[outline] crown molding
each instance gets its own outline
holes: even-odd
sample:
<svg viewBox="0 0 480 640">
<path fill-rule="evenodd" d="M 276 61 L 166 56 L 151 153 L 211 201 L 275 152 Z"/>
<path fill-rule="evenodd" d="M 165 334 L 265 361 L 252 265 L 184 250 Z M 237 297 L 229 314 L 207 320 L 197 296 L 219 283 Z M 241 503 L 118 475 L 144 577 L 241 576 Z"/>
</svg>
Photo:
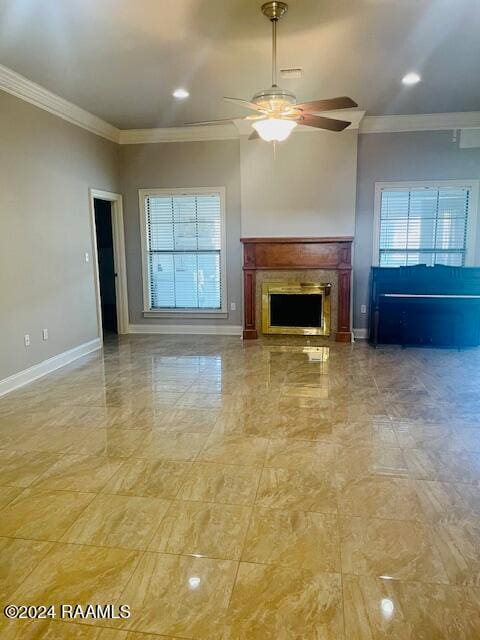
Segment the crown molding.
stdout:
<svg viewBox="0 0 480 640">
<path fill-rule="evenodd" d="M 237 119 L 230 124 L 223 124 L 208 126 L 158 128 L 121 130 L 97 116 L 66 100 L 5 66 L 0 65 L 0 89 L 49 112 L 73 124 L 111 141 L 121 144 L 137 144 L 171 142 L 186 142 L 236 139 L 251 132 L 251 122 Z M 364 116 L 365 112 L 360 110 L 333 111 L 323 115 L 350 119 L 353 123 L 348 129 L 357 129 L 362 134 L 400 132 L 480 129 L 480 111 L 468 112 L 377 116 Z M 294 133 L 315 133 L 319 130 L 301 125 L 295 129 Z"/>
<path fill-rule="evenodd" d="M 215 125 L 176 127 L 144 129 L 120 130 L 119 144 L 139 144 L 173 142 L 188 142 L 212 140 L 226 140 L 237 139 L 241 136 L 249 135 L 252 131 L 251 121 L 240 119 L 234 119 L 231 124 L 221 124 Z M 345 111 L 330 111 L 328 116 L 351 120 L 352 124 L 348 129 L 358 129 L 361 121 L 366 111 L 357 110 Z M 292 133 L 317 133 L 322 130 L 300 125 Z"/>
<path fill-rule="evenodd" d="M 118 142 L 121 144 L 137 144 L 154 143 L 177 142 L 189 142 L 215 140 L 226 140 L 237 139 L 239 136 L 238 131 L 234 124 L 221 124 L 217 125 L 207 125 L 142 129 L 120 130 Z"/>
<path fill-rule="evenodd" d="M 360 124 L 360 134 L 419 131 L 430 131 L 480 128 L 480 112 L 454 112 L 448 113 L 375 116 L 366 116 Z"/>
<path fill-rule="evenodd" d="M 120 132 L 117 128 L 93 114 L 64 99 L 8 68 L 0 64 L 0 89 L 49 112 L 67 121 L 113 142 L 118 142 Z"/>
<path fill-rule="evenodd" d="M 480 112 L 469 112 L 378 116 L 365 116 L 366 111 L 358 110 L 347 110 L 338 112 L 329 112 L 329 116 L 351 120 L 352 124 L 347 130 L 357 130 L 361 134 L 426 131 L 453 130 L 457 129 L 466 130 L 480 129 Z M 224 124 L 207 126 L 125 130 L 120 131 L 119 144 L 139 144 L 165 142 L 182 142 L 209 140 L 221 140 L 234 139 L 250 134 L 252 130 L 250 121 L 239 119 L 230 124 Z M 300 125 L 291 134 L 304 133 L 319 133 L 317 129 Z"/>
</svg>

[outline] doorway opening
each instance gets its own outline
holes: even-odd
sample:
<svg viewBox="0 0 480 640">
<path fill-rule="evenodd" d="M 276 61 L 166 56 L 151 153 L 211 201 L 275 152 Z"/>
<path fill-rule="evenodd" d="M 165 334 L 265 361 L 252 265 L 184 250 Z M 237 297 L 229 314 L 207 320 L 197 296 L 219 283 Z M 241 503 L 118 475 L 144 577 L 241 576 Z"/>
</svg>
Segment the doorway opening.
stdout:
<svg viewBox="0 0 480 640">
<path fill-rule="evenodd" d="M 116 287 L 115 282 L 117 275 L 115 268 L 111 203 L 110 201 L 94 198 L 95 227 L 96 233 L 98 272 L 100 295 L 103 335 L 114 334 L 118 334 L 117 315 Z"/>
<path fill-rule="evenodd" d="M 92 238 L 94 282 L 96 297 L 98 336 L 101 338 L 105 335 L 125 334 L 129 332 L 128 301 L 125 254 L 125 246 L 122 195 L 94 189 L 90 189 L 90 203 Z"/>
</svg>

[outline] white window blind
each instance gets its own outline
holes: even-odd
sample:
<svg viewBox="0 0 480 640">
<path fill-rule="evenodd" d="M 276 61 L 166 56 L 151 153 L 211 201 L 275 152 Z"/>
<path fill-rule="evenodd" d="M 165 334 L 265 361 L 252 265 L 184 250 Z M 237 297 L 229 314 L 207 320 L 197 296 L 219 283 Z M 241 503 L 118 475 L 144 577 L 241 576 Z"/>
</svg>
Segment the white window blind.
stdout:
<svg viewBox="0 0 480 640">
<path fill-rule="evenodd" d="M 461 266 L 465 265 L 470 198 L 470 188 L 448 187 L 443 188 L 424 187 L 411 189 L 405 188 L 381 189 L 380 216 L 379 265 L 388 267 L 407 266 L 416 264 Z"/>
<path fill-rule="evenodd" d="M 197 310 L 222 310 L 222 206 L 220 193 L 207 193 L 189 194 L 155 195 L 145 195 L 145 208 L 149 302 L 151 310 L 174 309 Z"/>
</svg>

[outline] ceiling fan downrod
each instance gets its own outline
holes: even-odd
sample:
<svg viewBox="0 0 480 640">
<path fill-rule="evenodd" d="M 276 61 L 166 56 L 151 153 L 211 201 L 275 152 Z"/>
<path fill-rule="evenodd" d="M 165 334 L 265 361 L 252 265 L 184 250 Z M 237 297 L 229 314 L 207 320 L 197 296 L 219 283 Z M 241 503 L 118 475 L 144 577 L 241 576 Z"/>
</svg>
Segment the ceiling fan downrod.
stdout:
<svg viewBox="0 0 480 640">
<path fill-rule="evenodd" d="M 271 1 L 264 3 L 261 8 L 262 13 L 272 22 L 272 87 L 277 87 L 276 77 L 277 75 L 277 42 L 276 25 L 279 19 L 283 17 L 287 13 L 288 7 L 287 3 L 281 2 L 277 0 L 271 0 Z"/>
<path fill-rule="evenodd" d="M 294 128 L 299 124 L 329 131 L 342 131 L 350 125 L 350 121 L 318 115 L 323 112 L 358 107 L 357 103 L 350 98 L 345 96 L 334 98 L 298 103 L 295 94 L 288 90 L 280 88 L 277 84 L 277 35 L 276 24 L 288 11 L 287 3 L 276 0 L 271 0 L 261 5 L 261 11 L 272 23 L 272 86 L 257 92 L 249 101 L 241 98 L 225 97 L 224 99 L 255 112 L 255 115 L 244 116 L 241 120 L 251 120 L 254 130 L 248 139 L 261 138 L 266 141 L 281 141 L 286 140 Z M 232 117 L 221 120 L 215 120 L 187 123 L 191 126 L 218 124 L 222 122 L 232 122 Z"/>
</svg>

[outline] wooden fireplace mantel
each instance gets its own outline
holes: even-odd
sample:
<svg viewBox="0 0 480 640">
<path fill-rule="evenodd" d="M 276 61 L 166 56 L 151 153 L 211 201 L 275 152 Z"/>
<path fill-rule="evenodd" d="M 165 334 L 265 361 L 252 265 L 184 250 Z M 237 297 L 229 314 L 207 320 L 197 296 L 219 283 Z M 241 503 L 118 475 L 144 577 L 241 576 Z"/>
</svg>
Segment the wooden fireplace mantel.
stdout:
<svg viewBox="0 0 480 640">
<path fill-rule="evenodd" d="M 240 238 L 243 244 L 244 300 L 244 324 L 243 335 L 244 339 L 256 339 L 258 335 L 256 324 L 256 270 L 276 270 L 323 269 L 338 271 L 338 315 L 335 339 L 339 342 L 351 342 L 352 336 L 350 322 L 351 273 L 352 267 L 351 257 L 353 237 L 325 237 L 313 238 L 289 237 L 267 238 Z"/>
</svg>

